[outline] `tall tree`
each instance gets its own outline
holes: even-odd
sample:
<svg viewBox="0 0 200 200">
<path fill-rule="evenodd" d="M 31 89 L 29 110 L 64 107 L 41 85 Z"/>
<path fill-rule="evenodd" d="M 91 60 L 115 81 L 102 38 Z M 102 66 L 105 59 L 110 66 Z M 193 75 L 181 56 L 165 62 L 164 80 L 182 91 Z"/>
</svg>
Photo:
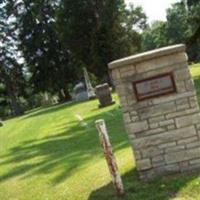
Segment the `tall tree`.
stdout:
<svg viewBox="0 0 200 200">
<path fill-rule="evenodd" d="M 154 21 L 151 26 L 147 27 L 142 34 L 143 39 L 142 40 L 142 50 L 145 51 L 154 49 L 162 47 L 167 45 L 168 43 L 168 38 L 166 36 L 166 23 L 162 21 Z"/>
<path fill-rule="evenodd" d="M 23 113 L 23 110 L 20 104 L 19 97 L 24 94 L 23 93 L 24 82 L 22 65 L 19 64 L 17 60 L 19 58 L 18 56 L 17 45 L 18 31 L 15 25 L 13 16 L 7 9 L 7 3 L 5 2 L 1 2 L 0 5 L 0 47 L 1 45 L 0 52 L 0 83 L 4 85 L 5 87 L 6 95 L 8 96 L 11 107 L 15 115 L 19 115 Z M 1 95 L 3 95 L 2 92 Z"/>
<path fill-rule="evenodd" d="M 189 13 L 188 23 L 192 23 L 191 24 L 193 28 L 193 33 L 191 37 L 189 38 L 188 42 L 187 42 L 189 46 L 193 45 L 195 43 L 200 41 L 200 23 L 199 25 L 200 17 L 199 13 L 200 11 L 200 0 L 187 0 L 187 2 Z"/>
<path fill-rule="evenodd" d="M 64 44 L 65 44 L 75 58 L 80 61 L 80 66 L 82 65 L 86 67 L 100 79 L 104 78 L 107 74 L 107 63 L 112 60 L 129 55 L 139 50 L 141 39 L 137 30 L 142 29 L 146 21 L 146 17 L 140 7 L 140 9 L 132 7 L 128 10 L 126 8 L 123 0 L 104 0 L 100 1 L 94 0 L 61 0 L 61 7 L 58 16 L 58 24 L 60 35 Z"/>
<path fill-rule="evenodd" d="M 155 49 L 155 48 L 174 44 L 181 43 L 186 43 L 188 48 L 189 59 L 193 61 L 198 60 L 200 59 L 199 51 L 200 49 L 200 45 L 197 41 L 197 43 L 189 43 L 193 37 L 193 33 L 195 32 L 196 28 L 196 27 L 191 19 L 191 10 L 189 10 L 184 0 L 174 4 L 172 8 L 167 9 L 167 21 L 165 22 L 158 22 L 154 23 L 151 27 L 145 30 L 143 34 L 143 46 L 144 50 Z"/>
<path fill-rule="evenodd" d="M 15 10 L 15 16 L 17 20 L 19 28 L 20 49 L 23 53 L 24 59 L 29 71 L 31 74 L 30 84 L 32 84 L 36 92 L 43 92 L 47 91 L 54 94 L 57 93 L 59 94 L 61 100 L 70 98 L 68 88 L 68 84 L 72 82 L 76 77 L 76 70 L 72 65 L 73 59 L 68 50 L 63 46 L 58 37 L 58 34 L 56 30 L 56 20 L 55 15 L 58 4 L 58 1 L 48 0 L 41 0 L 37 1 L 29 0 L 23 0 L 18 2 L 14 1 L 10 4 L 10 10 Z"/>
<path fill-rule="evenodd" d="M 192 28 L 190 24 L 188 22 L 188 17 L 189 15 L 187 7 L 184 1 L 180 1 L 182 2 L 175 3 L 172 8 L 167 9 L 167 17 L 166 30 L 166 34 L 168 39 L 168 43 L 171 44 L 179 43 L 184 42 L 191 36 L 192 32 Z"/>
</svg>

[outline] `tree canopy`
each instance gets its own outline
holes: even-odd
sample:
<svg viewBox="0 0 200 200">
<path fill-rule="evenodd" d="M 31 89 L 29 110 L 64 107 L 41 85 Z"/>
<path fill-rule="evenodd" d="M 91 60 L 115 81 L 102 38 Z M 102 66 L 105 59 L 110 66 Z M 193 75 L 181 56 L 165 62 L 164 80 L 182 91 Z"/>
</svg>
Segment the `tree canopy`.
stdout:
<svg viewBox="0 0 200 200">
<path fill-rule="evenodd" d="M 58 95 L 61 102 L 70 99 L 70 91 L 71 85 L 82 79 L 82 68 L 85 66 L 92 75 L 97 77 L 98 81 L 109 81 L 107 63 L 112 60 L 141 51 L 141 32 L 146 26 L 146 16 L 141 7 L 134 7 L 133 5 L 127 8 L 123 0 L 105 0 L 101 1 L 87 0 L 63 0 L 59 1 L 47 0 L 40 0 L 36 1 L 30 0 L 19 0 L 0 1 L 1 16 L 0 17 L 1 46 L 0 79 L 1 90 L 0 91 L 2 102 L 7 102 L 11 109 L 16 114 L 21 114 L 20 104 L 22 96 L 27 101 L 31 98 L 35 98 L 35 94 L 48 92 L 53 95 Z M 27 105 L 32 104 L 31 102 L 26 102 Z"/>
<path fill-rule="evenodd" d="M 18 29 L 16 26 L 14 18 L 13 20 L 13 16 L 6 8 L 7 4 L 5 3 L 1 5 L 0 10 L 1 15 L 0 16 L 0 84 L 2 89 L 0 95 L 1 93 L 1 103 L 3 103 L 3 106 L 10 105 L 12 112 L 17 115 L 23 113 L 23 110 L 19 102 L 19 97 L 24 95 L 24 82 L 25 82 L 23 74 L 23 66 L 18 63 L 19 56 L 18 45 Z"/>
<path fill-rule="evenodd" d="M 99 1 L 95 0 L 40 0 L 36 1 L 32 0 L 22 0 L 18 1 L 12 0 L 7 1 L 1 0 L 0 3 L 0 109 L 1 116 L 10 113 L 17 115 L 22 114 L 24 109 L 40 105 L 40 96 L 45 94 L 58 96 L 60 102 L 71 99 L 71 94 L 72 86 L 83 78 L 83 68 L 87 69 L 92 78 L 94 77 L 95 82 L 110 82 L 107 63 L 113 60 L 143 51 L 178 43 L 186 43 L 188 47 L 188 51 L 190 60 L 195 61 L 200 60 L 200 46 L 199 42 L 200 36 L 199 14 L 200 8 L 200 0 L 182 0 L 167 10 L 167 21 L 156 21 L 151 25 L 147 25 L 147 18 L 142 8 L 134 6 L 134 4 L 127 6 L 123 0 L 103 0 Z"/>
<path fill-rule="evenodd" d="M 167 9 L 167 22 L 159 21 L 155 22 L 143 32 L 143 38 L 142 42 L 143 50 L 148 50 L 169 45 L 180 43 L 185 43 L 188 47 L 189 59 L 195 61 L 200 60 L 200 56 L 198 52 L 200 49 L 200 45 L 198 41 L 197 32 L 199 25 L 196 20 L 196 17 L 200 17 L 193 11 L 195 10 L 196 12 L 200 11 L 200 7 L 198 7 L 199 4 L 195 4 L 197 7 L 193 7 L 191 2 L 190 6 L 183 0 L 174 4 L 171 8 Z"/>
<path fill-rule="evenodd" d="M 61 0 L 61 6 L 58 12 L 58 25 L 61 41 L 70 52 L 79 62 L 79 66 L 84 66 L 87 68 L 99 78 L 104 78 L 107 74 L 107 63 L 112 60 L 134 53 L 140 50 L 141 38 L 138 30 L 143 30 L 146 24 L 146 17 L 141 8 L 132 6 L 130 9 L 127 9 L 123 0 L 104 0 L 100 1 L 88 0 Z"/>
</svg>

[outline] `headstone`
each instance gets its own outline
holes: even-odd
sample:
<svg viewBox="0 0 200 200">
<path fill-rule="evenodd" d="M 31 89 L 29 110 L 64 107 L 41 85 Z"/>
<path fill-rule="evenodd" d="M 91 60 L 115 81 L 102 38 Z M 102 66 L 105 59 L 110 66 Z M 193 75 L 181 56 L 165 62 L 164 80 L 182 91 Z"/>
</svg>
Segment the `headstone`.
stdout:
<svg viewBox="0 0 200 200">
<path fill-rule="evenodd" d="M 74 96 L 75 101 L 84 101 L 88 100 L 89 96 L 88 98 L 88 94 L 87 91 L 83 83 L 82 82 L 78 82 L 80 83 L 76 84 L 73 90 Z"/>
<path fill-rule="evenodd" d="M 120 97 L 124 117 L 124 121 L 130 137 L 129 137 L 133 146 L 137 168 L 142 179 L 151 179 L 156 176 L 165 174 L 189 171 L 200 167 L 200 113 L 195 88 L 188 66 L 187 60 L 188 60 L 184 45 L 175 45 L 124 58 L 110 63 L 109 67 L 112 71 L 112 75 L 116 90 Z"/>
<path fill-rule="evenodd" d="M 89 99 L 94 99 L 96 97 L 94 88 L 92 86 L 88 73 L 86 68 L 83 68 L 84 72 L 84 74 L 85 82 L 87 91 L 88 95 L 87 93 Z"/>
<path fill-rule="evenodd" d="M 103 107 L 108 106 L 114 103 L 114 101 L 112 99 L 111 91 L 108 84 L 106 82 L 105 84 L 97 85 L 95 89 L 96 90 L 96 94 L 100 104 L 99 107 Z"/>
</svg>

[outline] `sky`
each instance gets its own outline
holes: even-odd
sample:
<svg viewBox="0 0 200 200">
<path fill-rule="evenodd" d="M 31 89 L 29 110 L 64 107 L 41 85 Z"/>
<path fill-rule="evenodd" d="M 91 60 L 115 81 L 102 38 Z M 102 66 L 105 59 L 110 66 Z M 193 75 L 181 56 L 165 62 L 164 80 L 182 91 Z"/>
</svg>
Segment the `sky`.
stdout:
<svg viewBox="0 0 200 200">
<path fill-rule="evenodd" d="M 148 22 L 150 23 L 155 20 L 166 20 L 166 9 L 170 7 L 171 5 L 172 4 L 181 1 L 179 0 L 125 0 L 126 4 L 132 3 L 137 6 L 139 5 L 143 7 L 143 9 L 146 14 L 148 18 Z"/>
</svg>

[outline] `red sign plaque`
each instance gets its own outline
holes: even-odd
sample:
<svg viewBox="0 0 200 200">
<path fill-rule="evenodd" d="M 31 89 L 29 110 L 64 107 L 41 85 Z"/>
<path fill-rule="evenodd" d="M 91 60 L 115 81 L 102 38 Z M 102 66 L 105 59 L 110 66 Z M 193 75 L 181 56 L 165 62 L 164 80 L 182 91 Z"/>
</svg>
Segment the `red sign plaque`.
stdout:
<svg viewBox="0 0 200 200">
<path fill-rule="evenodd" d="M 133 81 L 133 85 L 137 100 L 139 101 L 155 97 L 172 93 L 176 92 L 176 89 L 173 74 L 171 73 L 166 73 L 168 74 L 164 74 L 157 76 L 156 76 L 146 79 L 141 80 L 134 82 Z"/>
</svg>

